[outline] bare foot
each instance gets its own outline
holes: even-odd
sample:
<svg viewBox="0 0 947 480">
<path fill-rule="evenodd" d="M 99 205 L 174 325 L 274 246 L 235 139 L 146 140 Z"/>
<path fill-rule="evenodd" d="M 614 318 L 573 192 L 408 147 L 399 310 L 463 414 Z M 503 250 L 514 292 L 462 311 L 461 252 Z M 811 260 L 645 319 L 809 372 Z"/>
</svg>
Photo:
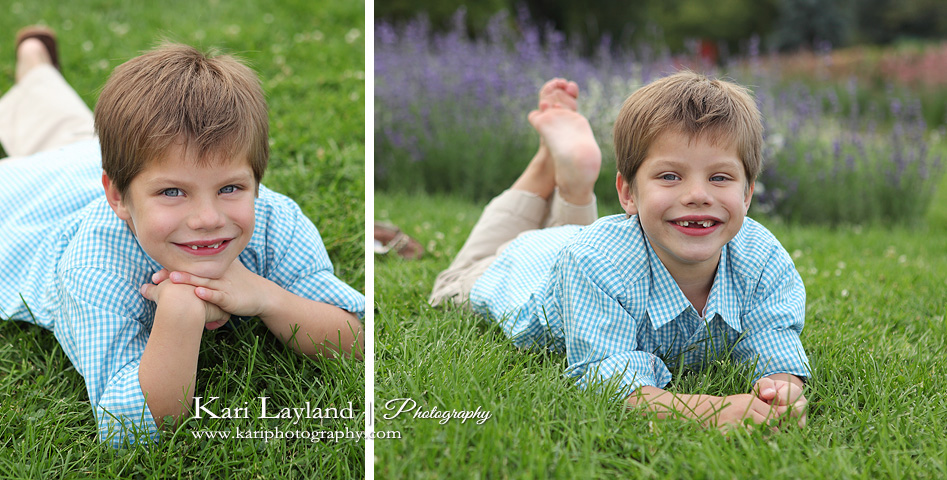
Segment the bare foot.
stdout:
<svg viewBox="0 0 947 480">
<path fill-rule="evenodd" d="M 541 135 L 538 150 L 524 171 L 511 188 L 515 190 L 529 191 L 547 200 L 556 189 L 555 162 Z M 546 82 L 539 91 L 539 111 L 554 107 L 576 111 L 579 88 L 576 83 L 560 78 L 555 78 Z"/>
<path fill-rule="evenodd" d="M 560 194 L 567 202 L 579 205 L 585 205 L 593 199 L 591 185 L 586 188 L 585 181 L 591 170 L 595 170 L 594 177 L 597 179 L 601 161 L 601 155 L 587 122 L 580 114 L 576 113 L 579 88 L 577 83 L 560 78 L 555 78 L 546 82 L 540 89 L 539 96 L 538 109 L 529 114 L 529 121 L 540 134 L 540 146 L 530 163 L 511 188 L 515 190 L 529 191 L 543 198 L 549 198 L 558 186 Z M 559 115 L 554 112 L 547 114 L 548 110 L 556 110 L 572 118 L 577 117 L 586 126 L 575 131 L 576 137 L 590 139 L 595 152 L 588 148 L 584 154 L 578 154 L 575 161 L 568 159 L 561 162 L 557 161 L 553 152 L 547 145 L 548 137 L 538 125 L 541 125 L 555 137 L 569 136 L 573 134 L 567 120 L 562 125 L 563 132 L 558 132 Z M 556 149 L 563 152 L 563 158 L 572 158 L 571 154 L 564 152 L 570 148 L 564 145 Z M 574 147 L 580 151 L 586 148 L 581 145 L 586 142 L 580 139 Z M 564 139 L 557 144 L 569 142 Z M 534 119 L 538 115 L 538 124 Z"/>
<path fill-rule="evenodd" d="M 28 38 L 20 43 L 17 49 L 17 58 L 15 76 L 17 82 L 31 70 L 37 66 L 44 64 L 52 64 L 52 60 L 44 44 L 39 40 L 35 38 Z"/>
<path fill-rule="evenodd" d="M 539 109 L 543 109 L 543 105 L 565 108 L 573 111 L 577 111 L 577 99 L 579 91 L 579 87 L 575 82 L 566 80 L 561 78 L 555 78 L 546 82 L 541 88 L 539 94 Z"/>
<path fill-rule="evenodd" d="M 594 200 L 594 184 L 599 175 L 601 164 L 601 153 L 588 120 L 580 114 L 566 106 L 562 108 L 545 103 L 541 100 L 539 110 L 532 111 L 528 117 L 530 123 L 540 134 L 543 144 L 553 159 L 555 184 L 559 189 L 559 194 L 565 201 L 577 205 L 585 205 Z"/>
</svg>

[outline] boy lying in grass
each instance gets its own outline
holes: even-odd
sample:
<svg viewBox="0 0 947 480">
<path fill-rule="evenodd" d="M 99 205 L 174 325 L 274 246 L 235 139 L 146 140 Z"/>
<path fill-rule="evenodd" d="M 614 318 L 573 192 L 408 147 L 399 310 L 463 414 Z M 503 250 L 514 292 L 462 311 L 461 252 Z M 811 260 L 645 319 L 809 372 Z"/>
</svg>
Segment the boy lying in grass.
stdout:
<svg viewBox="0 0 947 480">
<path fill-rule="evenodd" d="M 259 185 L 268 161 L 268 114 L 260 82 L 252 71 L 230 56 L 211 57 L 184 45 L 167 45 L 118 66 L 102 90 L 93 115 L 57 71 L 53 33 L 36 28 L 18 36 L 16 85 L 0 100 L 0 139 L 11 158 L 0 162 L 0 232 L 0 311 L 5 319 L 28 321 L 51 330 L 84 380 L 97 420 L 100 439 L 117 446 L 136 441 L 134 430 L 157 440 L 157 429 L 167 422 L 179 422 L 191 407 L 196 389 L 197 358 L 203 330 L 219 328 L 233 317 L 259 317 L 275 335 L 298 352 L 309 356 L 360 355 L 363 347 L 361 318 L 365 297 L 336 278 L 317 229 L 292 200 Z"/>
<path fill-rule="evenodd" d="M 582 388 L 617 381 L 629 405 L 640 405 L 663 416 L 684 416 L 723 430 L 748 421 L 761 425 L 775 419 L 805 426 L 807 401 L 803 393 L 803 378 L 808 377 L 808 361 L 798 337 L 804 325 L 805 288 L 784 248 L 763 226 L 746 217 L 761 164 L 762 121 L 754 100 L 744 87 L 682 71 L 636 90 L 624 103 L 613 130 L 618 170 L 616 186 L 624 213 L 598 219 L 593 186 L 600 173 L 601 154 L 587 120 L 576 112 L 578 85 L 557 78 L 541 88 L 539 107 L 527 117 L 542 138 L 539 150 L 512 187 L 490 202 L 453 263 L 437 277 L 430 301 L 434 306 L 447 301 L 470 304 L 477 313 L 497 322 L 518 347 L 539 346 L 567 352 L 567 372 Z M 672 378 L 669 368 L 697 366 L 715 352 L 731 352 L 734 359 L 755 367 L 753 393 L 721 397 L 672 393 L 662 390 Z"/>
</svg>

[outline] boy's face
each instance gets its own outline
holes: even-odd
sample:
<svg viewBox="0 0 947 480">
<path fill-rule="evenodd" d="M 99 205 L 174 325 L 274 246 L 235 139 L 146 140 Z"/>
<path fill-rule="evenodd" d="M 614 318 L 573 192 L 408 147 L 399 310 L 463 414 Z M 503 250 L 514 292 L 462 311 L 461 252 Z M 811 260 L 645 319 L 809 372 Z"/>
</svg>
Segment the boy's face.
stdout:
<svg viewBox="0 0 947 480">
<path fill-rule="evenodd" d="M 627 182 L 619 175 L 617 185 L 622 205 L 629 215 L 637 214 L 643 229 L 656 253 L 672 275 L 691 273 L 714 274 L 722 247 L 739 232 L 751 201 L 753 185 L 748 186 L 744 166 L 734 147 L 713 145 L 702 138 L 692 139 L 676 132 L 667 132 L 657 138 L 637 172 L 634 184 Z"/>
<path fill-rule="evenodd" d="M 163 156 L 148 164 L 131 182 L 126 194 L 123 198 L 106 175 L 102 176 L 109 202 L 116 214 L 127 223 L 146 253 L 169 271 L 181 271 L 208 278 L 220 278 L 249 242 L 254 228 L 254 209 L 256 182 L 248 161 L 244 158 L 213 160 L 199 166 L 196 149 L 187 149 L 185 144 L 174 143 Z"/>
</svg>

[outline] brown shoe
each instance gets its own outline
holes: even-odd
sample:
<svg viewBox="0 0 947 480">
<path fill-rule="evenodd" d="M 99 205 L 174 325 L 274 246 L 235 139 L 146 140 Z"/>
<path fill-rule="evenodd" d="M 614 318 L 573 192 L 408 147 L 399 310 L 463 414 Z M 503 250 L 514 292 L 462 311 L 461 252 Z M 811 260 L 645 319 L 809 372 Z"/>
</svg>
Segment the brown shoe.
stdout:
<svg viewBox="0 0 947 480">
<path fill-rule="evenodd" d="M 374 231 L 375 253 L 383 255 L 393 252 L 403 258 L 409 260 L 419 259 L 423 256 L 424 250 L 419 242 L 404 233 L 396 226 L 383 222 L 374 222 Z"/>
<path fill-rule="evenodd" d="M 16 48 L 27 39 L 34 38 L 42 42 L 49 54 L 52 64 L 57 70 L 61 70 L 58 57 L 58 53 L 55 32 L 48 27 L 37 25 L 25 27 L 19 30 L 16 35 Z"/>
</svg>

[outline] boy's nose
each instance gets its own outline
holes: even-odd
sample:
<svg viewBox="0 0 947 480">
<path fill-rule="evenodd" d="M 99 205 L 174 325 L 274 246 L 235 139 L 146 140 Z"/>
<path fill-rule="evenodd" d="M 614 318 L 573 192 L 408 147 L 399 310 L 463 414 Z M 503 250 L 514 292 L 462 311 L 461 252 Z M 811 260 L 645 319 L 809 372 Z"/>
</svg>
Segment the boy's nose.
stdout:
<svg viewBox="0 0 947 480">
<path fill-rule="evenodd" d="M 224 218 L 214 201 L 202 201 L 197 204 L 191 214 L 188 220 L 188 225 L 191 229 L 198 230 L 208 230 L 220 228 L 224 226 Z"/>
<path fill-rule="evenodd" d="M 689 205 L 706 205 L 712 203 L 713 198 L 709 192 L 710 185 L 704 182 L 696 181 L 692 181 L 687 184 L 685 193 L 682 199 L 682 203 Z"/>
</svg>

